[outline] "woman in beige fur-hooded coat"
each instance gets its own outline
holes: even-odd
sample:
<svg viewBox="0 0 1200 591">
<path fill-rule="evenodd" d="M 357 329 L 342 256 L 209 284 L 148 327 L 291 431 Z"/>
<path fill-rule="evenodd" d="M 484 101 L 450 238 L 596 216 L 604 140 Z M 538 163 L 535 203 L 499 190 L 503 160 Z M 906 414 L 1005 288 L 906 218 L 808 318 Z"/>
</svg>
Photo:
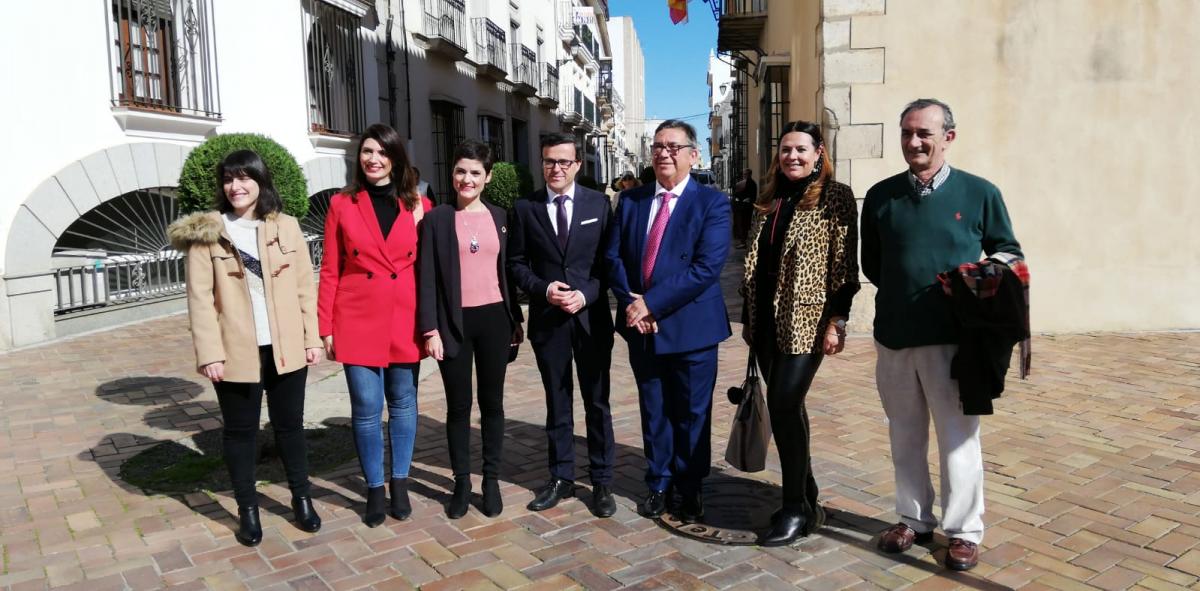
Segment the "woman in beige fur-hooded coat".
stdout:
<svg viewBox="0 0 1200 591">
<path fill-rule="evenodd" d="M 311 503 L 303 420 L 307 366 L 319 362 L 323 348 L 318 332 L 316 291 L 308 248 L 296 219 L 281 213 L 282 202 L 260 157 L 250 150 L 229 153 L 217 168 L 217 211 L 193 214 L 174 222 L 167 230 L 173 246 L 186 256 L 188 309 L 198 371 L 214 384 L 223 419 L 223 455 L 232 483 L 239 516 L 238 542 L 251 547 L 262 541 L 256 490 L 257 433 L 265 394 L 277 447 L 286 472 L 296 525 L 304 531 L 316 532 L 322 524 Z"/>
</svg>

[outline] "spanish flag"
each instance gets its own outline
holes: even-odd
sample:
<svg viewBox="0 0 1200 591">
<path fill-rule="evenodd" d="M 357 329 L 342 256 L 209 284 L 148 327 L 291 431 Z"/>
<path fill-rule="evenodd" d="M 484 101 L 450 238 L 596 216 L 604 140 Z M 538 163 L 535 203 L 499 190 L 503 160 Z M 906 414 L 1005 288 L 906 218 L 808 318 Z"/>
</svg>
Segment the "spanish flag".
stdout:
<svg viewBox="0 0 1200 591">
<path fill-rule="evenodd" d="M 687 20 L 687 0 L 668 0 L 670 18 L 673 24 L 678 24 Z"/>
</svg>

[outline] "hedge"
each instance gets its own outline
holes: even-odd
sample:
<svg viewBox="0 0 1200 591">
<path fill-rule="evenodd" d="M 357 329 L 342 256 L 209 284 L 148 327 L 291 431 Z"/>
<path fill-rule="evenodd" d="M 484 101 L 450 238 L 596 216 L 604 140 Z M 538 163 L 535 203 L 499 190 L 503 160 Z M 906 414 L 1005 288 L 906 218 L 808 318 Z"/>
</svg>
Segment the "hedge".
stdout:
<svg viewBox="0 0 1200 591">
<path fill-rule="evenodd" d="M 215 173 L 217 166 L 226 155 L 237 150 L 246 149 L 252 150 L 260 155 L 272 176 L 273 182 L 284 204 L 284 212 L 297 218 L 302 218 L 307 214 L 309 203 L 306 179 L 297 161 L 282 145 L 263 135 L 243 133 L 235 133 L 213 136 L 191 151 L 183 166 L 180 176 L 178 201 L 179 209 L 185 213 L 215 209 L 214 198 L 218 188 Z"/>
</svg>

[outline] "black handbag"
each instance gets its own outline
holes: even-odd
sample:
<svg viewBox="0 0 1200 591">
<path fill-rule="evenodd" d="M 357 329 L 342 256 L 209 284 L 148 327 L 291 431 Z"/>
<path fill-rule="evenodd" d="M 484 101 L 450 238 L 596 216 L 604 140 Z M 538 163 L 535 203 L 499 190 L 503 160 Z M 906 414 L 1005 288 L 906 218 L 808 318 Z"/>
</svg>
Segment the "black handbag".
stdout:
<svg viewBox="0 0 1200 591">
<path fill-rule="evenodd" d="M 733 467 L 744 472 L 757 472 L 765 469 L 766 457 L 772 434 L 762 383 L 759 377 L 755 356 L 752 350 L 748 362 L 745 380 L 741 387 L 728 388 L 727 395 L 729 400 L 737 406 L 725 456 L 726 461 Z"/>
</svg>

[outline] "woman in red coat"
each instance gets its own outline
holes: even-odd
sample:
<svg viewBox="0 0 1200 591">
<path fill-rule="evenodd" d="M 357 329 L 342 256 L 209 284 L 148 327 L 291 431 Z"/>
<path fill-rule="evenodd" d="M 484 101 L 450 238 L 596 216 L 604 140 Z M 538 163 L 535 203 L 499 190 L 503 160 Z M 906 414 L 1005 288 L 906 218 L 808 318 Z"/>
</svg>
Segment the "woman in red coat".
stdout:
<svg viewBox="0 0 1200 591">
<path fill-rule="evenodd" d="M 417 182 L 399 134 L 388 125 L 374 124 L 363 133 L 358 149 L 358 165 L 353 183 L 332 198 L 325 226 L 324 256 L 321 267 L 318 304 L 319 331 L 329 358 L 343 363 L 351 400 L 352 425 L 360 463 L 367 486 L 367 505 L 363 520 L 371 528 L 385 521 L 385 504 L 381 413 L 387 401 L 391 450 L 391 516 L 402 521 L 412 515 L 406 487 L 417 423 L 417 376 L 425 339 L 418 336 L 416 326 L 417 303 L 415 264 L 417 260 L 418 224 L 433 204 L 415 190 Z"/>
</svg>

